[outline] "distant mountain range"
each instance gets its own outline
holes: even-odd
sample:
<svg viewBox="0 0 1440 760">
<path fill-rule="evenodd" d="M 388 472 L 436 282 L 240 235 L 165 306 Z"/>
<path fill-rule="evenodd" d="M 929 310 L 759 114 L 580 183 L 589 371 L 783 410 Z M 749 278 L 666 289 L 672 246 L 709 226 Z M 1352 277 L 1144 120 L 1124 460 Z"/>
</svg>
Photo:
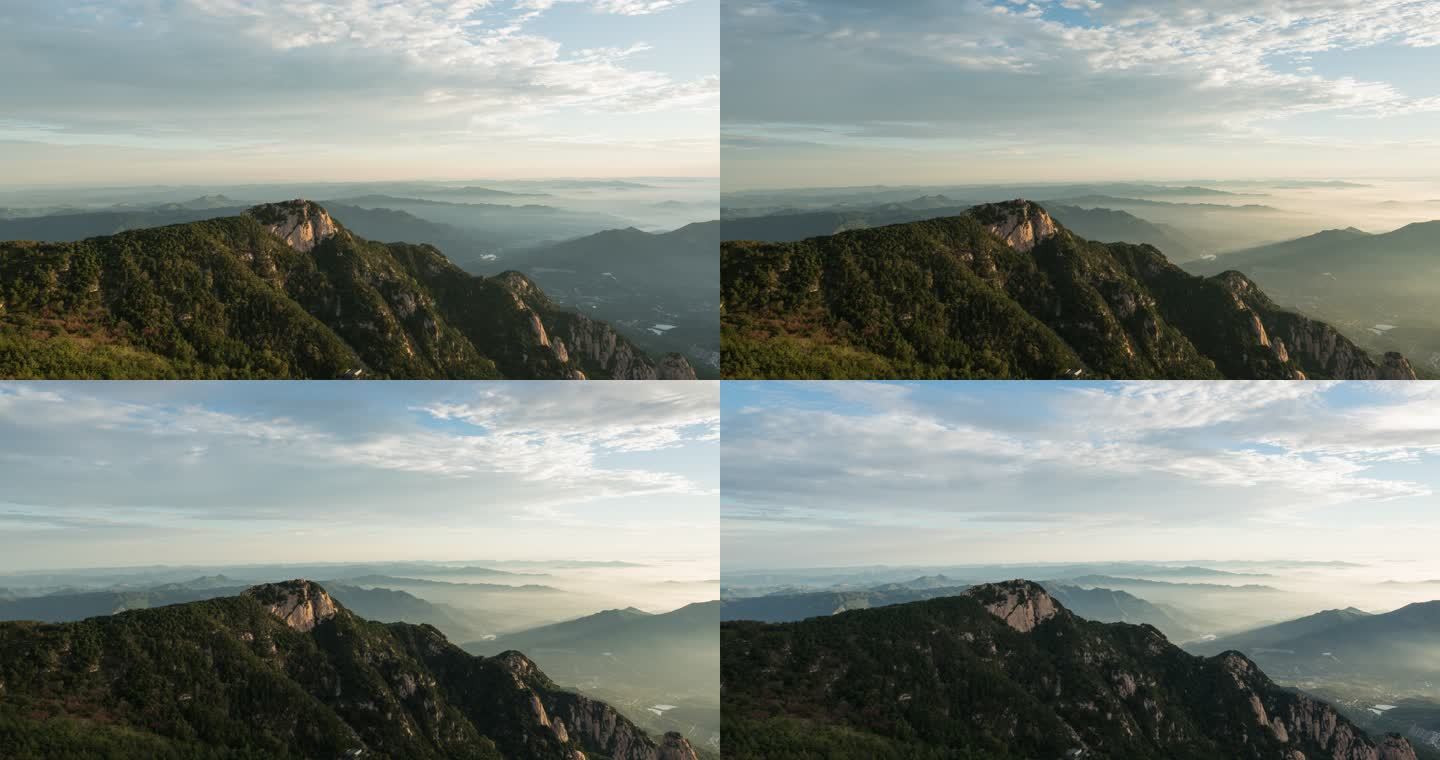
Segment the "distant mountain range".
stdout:
<svg viewBox="0 0 1440 760">
<path fill-rule="evenodd" d="M 1231 649 L 1253 654 L 1259 650 L 1285 646 L 1289 640 L 1338 627 L 1372 615 L 1352 607 L 1343 609 L 1326 610 L 1297 619 L 1261 627 L 1247 631 L 1189 645 L 1186 649 L 1198 653 L 1217 653 Z"/>
<path fill-rule="evenodd" d="M 1411 604 L 1383 614 L 1368 614 L 1357 609 L 1331 610 L 1190 646 L 1196 652 L 1214 651 L 1221 647 L 1243 651 L 1277 673 L 1307 678 L 1328 677 L 1360 677 L 1374 681 L 1404 682 L 1440 679 L 1440 666 L 1430 654 L 1440 650 L 1440 600 Z"/>
<path fill-rule="evenodd" d="M 720 614 L 723 620 L 756 620 L 764 622 L 791 622 L 811 617 L 832 615 L 851 610 L 876 608 L 911 602 L 966 594 L 970 585 L 936 585 L 923 578 L 907 584 L 891 584 L 864 590 L 819 591 L 770 594 L 763 596 L 723 600 Z M 1102 622 L 1121 622 L 1152 625 L 1173 639 L 1183 640 L 1192 637 L 1193 631 L 1159 607 L 1126 592 L 1103 588 L 1088 588 L 1057 582 L 1044 582 L 1045 590 L 1068 608 L 1085 618 Z"/>
<path fill-rule="evenodd" d="M 1195 273 L 1206 274 L 1222 270 L 1238 270 L 1255 281 L 1279 302 L 1344 326 L 1352 337 L 1372 350 L 1401 351 L 1433 373 L 1440 372 L 1440 317 L 1433 307 L 1440 295 L 1440 220 L 1410 224 L 1386 233 L 1372 234 L 1353 228 L 1327 230 L 1301 238 L 1186 263 Z"/>
<path fill-rule="evenodd" d="M 66 591 L 34 596 L 0 599 L 0 621 L 29 620 L 47 622 L 70 622 L 137 609 L 146 609 L 240 594 L 246 587 L 233 579 L 221 577 L 129 590 Z M 323 586 L 338 600 L 361 617 L 382 622 L 409 622 L 433 625 L 451 636 L 473 636 L 485 631 L 484 623 L 473 614 L 445 604 L 430 602 L 403 591 L 384 588 L 364 588 L 352 582 L 326 581 Z"/>
<path fill-rule="evenodd" d="M 692 223 L 670 232 L 654 233 L 632 228 L 609 230 L 545 247 L 514 253 L 512 259 L 558 303 L 618 326 L 635 343 L 651 353 L 680 352 L 707 376 L 719 377 L 719 316 L 718 311 L 720 222 Z"/>
<path fill-rule="evenodd" d="M 518 585 L 447 581 L 380 575 L 364 575 L 349 579 L 353 583 L 364 585 L 391 585 L 425 587 L 425 586 L 459 588 L 479 591 L 532 593 L 536 592 L 547 593 L 560 593 L 559 589 L 541 584 L 522 584 Z"/>
<path fill-rule="evenodd" d="M 492 640 L 467 643 L 463 648 L 475 654 L 492 654 L 511 649 L 524 651 L 543 665 L 550 674 L 568 683 L 628 681 L 643 681 L 671 691 L 696 691 L 697 680 L 701 686 L 718 678 L 720 602 L 695 603 L 663 614 L 651 614 L 633 608 L 609 610 L 572 620 L 499 636 Z"/>
<path fill-rule="evenodd" d="M 855 230 L 964 214 L 977 204 L 938 195 L 878 205 L 805 211 L 790 210 L 750 216 L 732 214 L 721 221 L 721 232 L 724 240 L 739 240 L 769 242 L 790 242 Z M 1102 208 L 1086 208 L 1054 202 L 1045 202 L 1045 209 L 1067 228 L 1086 239 L 1150 244 L 1164 251 L 1175 260 L 1191 259 L 1200 253 L 1196 243 L 1187 239 L 1184 233 L 1173 227 L 1151 223 L 1125 211 Z"/>
<path fill-rule="evenodd" d="M 371 242 L 345 228 L 317 203 L 296 201 L 255 207 L 237 216 L 138 230 L 71 243 L 0 242 L 0 377 L 262 378 L 538 378 L 691 379 L 695 372 L 679 354 L 653 360 L 605 323 L 558 308 L 531 280 L 513 271 L 486 278 L 468 275 L 432 246 Z"/>
<path fill-rule="evenodd" d="M 1232 651 L 1209 659 L 1186 654 L 1149 625 L 1093 623 L 1073 613 L 1036 583 L 1016 581 L 976 586 L 962 595 L 781 624 L 730 622 L 722 624 L 722 685 L 726 757 L 927 758 L 1122 758 L 1137 760 L 1415 760 L 1414 748 L 1400 736 L 1369 737 L 1326 703 L 1276 685 L 1248 658 Z"/>
<path fill-rule="evenodd" d="M 0 757 L 210 758 L 233 757 L 314 758 L 546 758 L 574 760 L 584 756 L 632 760 L 693 760 L 697 753 L 680 734 L 668 734 L 657 743 L 607 704 L 560 689 L 525 655 L 511 651 L 487 659 L 469 656 L 428 625 L 370 623 L 333 599 L 321 586 L 304 580 L 253 587 L 237 596 L 122 613 L 66 624 L 0 623 L 0 682 L 5 686 L 0 712 Z"/>
<path fill-rule="evenodd" d="M 1248 277 L 1229 271 L 1207 278 L 1188 275 L 1152 246 L 1088 241 L 1057 223 L 1043 207 L 1025 200 L 974 207 L 964 215 L 848 232 L 791 243 L 726 242 L 722 246 L 722 342 L 725 376 L 737 378 L 1043 378 L 1414 379 L 1415 373 L 1403 356 L 1389 353 L 1377 361 L 1329 325 L 1277 307 Z"/>
</svg>

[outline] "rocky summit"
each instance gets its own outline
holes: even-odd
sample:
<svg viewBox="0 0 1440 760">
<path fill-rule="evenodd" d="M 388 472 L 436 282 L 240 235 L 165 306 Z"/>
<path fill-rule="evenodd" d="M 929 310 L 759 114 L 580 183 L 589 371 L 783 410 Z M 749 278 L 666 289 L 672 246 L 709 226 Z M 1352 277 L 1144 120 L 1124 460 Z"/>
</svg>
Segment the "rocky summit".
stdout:
<svg viewBox="0 0 1440 760">
<path fill-rule="evenodd" d="M 1028 252 L 1041 242 L 1057 233 L 1058 227 L 1047 211 L 1038 205 L 1019 199 L 1008 202 L 974 207 L 970 212 L 983 222 L 988 230 L 1014 250 Z"/>
<path fill-rule="evenodd" d="M 964 594 L 982 603 L 987 611 L 1017 631 L 1027 632 L 1058 614 L 1060 607 L 1043 587 L 1038 584 L 1021 581 L 1015 581 L 1005 584 L 989 584 L 973 587 Z"/>
<path fill-rule="evenodd" d="M 337 605 L 327 592 L 317 584 L 304 580 L 294 580 L 289 582 L 256 586 L 247 590 L 244 595 L 255 599 L 292 629 L 304 632 L 310 631 L 319 623 L 334 617 L 338 611 Z"/>
<path fill-rule="evenodd" d="M 698 760 L 694 747 L 677 733 L 654 740 L 608 704 L 559 688 L 527 656 L 514 651 L 487 658 L 467 655 L 431 626 L 373 622 L 357 617 L 312 581 L 295 580 L 253 587 L 236 596 L 131 611 L 64 624 L 0 623 L 0 757 L 31 757 L 39 747 L 50 757 L 103 756 L 119 760 L 242 757 L 295 758 L 537 759 Z"/>
<path fill-rule="evenodd" d="M 327 211 L 315 203 L 301 199 L 293 201 L 255 206 L 246 212 L 265 225 L 266 229 L 297 251 L 310 252 L 320 243 L 336 234 L 340 230 Z"/>
<path fill-rule="evenodd" d="M 722 623 L 722 716 L 727 758 L 805 756 L 835 758 L 1118 758 L 1156 760 L 1416 760 L 1415 750 L 1400 736 L 1369 736 L 1323 701 L 1277 686 L 1249 659 L 1234 651 L 1207 658 L 1186 654 L 1152 626 L 1093 622 L 1073 614 L 1035 582 L 1017 580 L 976 586 L 954 596 L 776 624 L 739 621 Z"/>
</svg>

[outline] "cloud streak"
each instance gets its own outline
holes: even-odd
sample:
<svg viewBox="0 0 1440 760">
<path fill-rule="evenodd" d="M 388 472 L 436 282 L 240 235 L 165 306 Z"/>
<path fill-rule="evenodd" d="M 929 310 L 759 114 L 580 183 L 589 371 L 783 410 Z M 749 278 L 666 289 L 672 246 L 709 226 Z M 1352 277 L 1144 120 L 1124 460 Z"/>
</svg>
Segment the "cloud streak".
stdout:
<svg viewBox="0 0 1440 760">
<path fill-rule="evenodd" d="M 29 153 L 42 159 L 76 143 L 125 147 L 161 155 L 205 153 L 275 165 L 303 154 L 355 155 L 365 150 L 385 156 L 412 146 L 445 147 L 452 165 L 471 166 L 475 176 L 496 176 L 493 157 L 488 167 L 483 158 L 495 144 L 509 144 L 517 157 L 550 140 L 563 142 L 583 122 L 600 145 L 571 147 L 572 155 L 594 164 L 607 148 L 638 154 L 636 144 L 713 139 L 719 84 L 703 48 L 688 56 L 669 41 L 668 28 L 691 22 L 675 14 L 693 7 L 688 1 L 574 0 L 559 3 L 500 0 L 117 0 L 103 5 L 64 0 L 56 3 L 12 4 L 0 10 L 0 64 L 9 72 L 3 133 L 26 141 Z M 588 18 L 624 19 L 596 33 L 585 32 Z M 412 164 L 430 160 L 428 153 L 412 149 Z"/>
<path fill-rule="evenodd" d="M 528 524 L 560 545 L 591 542 L 613 528 L 654 542 L 691 540 L 667 535 L 666 524 L 714 522 L 718 473 L 718 384 L 597 384 L 578 389 L 543 383 L 247 384 L 38 384 L 0 383 L 0 479 L 7 483 L 0 515 L 13 542 L 41 532 L 58 541 L 57 528 L 74 528 L 74 543 L 147 530 L 153 537 L 296 529 L 421 531 L 435 538 L 483 527 L 500 537 Z M 517 547 L 535 538 L 514 538 Z"/>
<path fill-rule="evenodd" d="M 1268 146 L 1352 137 L 1378 141 L 1372 162 L 1391 161 L 1404 170 L 1403 152 L 1380 146 L 1414 136 L 1416 123 L 1440 124 L 1434 87 L 1410 75 L 1403 64 L 1382 65 L 1386 51 L 1403 50 L 1440 64 L 1440 4 L 1432 0 L 1387 0 L 1373 4 L 1339 0 L 1267 0 L 1258 4 L 1219 0 L 1203 2 L 944 2 L 926 1 L 896 5 L 850 0 L 742 0 L 725 6 L 723 63 L 727 89 L 723 118 L 729 186 L 780 185 L 779 177 L 811 168 L 798 148 L 732 141 L 793 137 L 795 124 L 810 126 L 809 150 L 829 149 L 828 162 L 848 153 L 854 164 L 848 183 L 942 180 L 924 167 L 946 159 L 969 180 L 1075 180 L 1080 158 L 1093 164 L 1096 149 L 1132 177 L 1201 176 L 1206 152 L 1243 150 L 1258 155 Z M 1266 166 L 1289 160 L 1288 171 L 1301 176 L 1320 153 L 1278 156 L 1272 149 Z M 1009 163 L 985 160 L 995 146 L 975 147 L 976 139 L 1011 148 Z M 1035 166 L 1014 161 L 1015 150 L 1040 154 Z M 889 171 L 870 168 L 884 155 L 893 156 Z"/>
</svg>

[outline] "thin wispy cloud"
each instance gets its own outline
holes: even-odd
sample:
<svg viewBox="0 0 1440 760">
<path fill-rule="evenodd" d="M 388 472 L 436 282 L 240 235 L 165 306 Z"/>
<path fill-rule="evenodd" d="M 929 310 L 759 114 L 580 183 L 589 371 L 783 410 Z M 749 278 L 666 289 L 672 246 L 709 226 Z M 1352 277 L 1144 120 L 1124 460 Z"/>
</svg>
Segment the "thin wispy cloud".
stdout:
<svg viewBox="0 0 1440 760">
<path fill-rule="evenodd" d="M 1036 531 L 1074 532 L 1073 541 L 1104 525 L 1144 533 L 1147 525 L 1202 534 L 1220 528 L 1249 534 L 1349 522 L 1345 516 L 1411 515 L 1435 503 L 1434 457 L 1440 456 L 1440 399 L 1390 391 L 1385 384 L 1179 383 L 1150 382 L 1097 384 L 972 383 L 850 384 L 833 394 L 826 384 L 746 384 L 724 394 L 723 493 L 727 554 L 746 557 L 776 550 L 771 540 L 805 548 L 812 530 L 862 548 L 866 532 L 911 529 L 922 544 L 947 536 L 961 554 L 991 545 L 1001 525 L 1010 525 L 1012 538 Z M 1194 556 L 1206 556 L 1223 546 L 1204 546 Z"/>
<path fill-rule="evenodd" d="M 118 555 L 117 539 L 152 541 L 158 548 L 179 540 L 243 544 L 294 529 L 328 531 L 339 537 L 358 530 L 374 541 L 390 530 L 415 542 L 413 557 L 480 531 L 491 535 L 486 551 L 554 549 L 556 557 L 585 546 L 584 555 L 633 549 L 636 542 L 704 544 L 704 531 L 671 533 L 675 523 L 715 525 L 718 478 L 717 383 L 602 385 L 581 389 L 552 384 L 474 383 L 315 384 L 311 383 L 0 384 L 0 477 L 6 484 L 0 515 L 14 544 L 76 556 L 93 551 Z M 612 527 L 630 537 L 609 546 L 593 542 Z"/>
<path fill-rule="evenodd" d="M 1177 2 L 1009 0 L 891 4 L 837 0 L 743 0 L 725 5 L 723 62 L 727 93 L 723 112 L 728 184 L 734 187 L 783 184 L 785 174 L 811 177 L 794 185 L 941 180 L 938 166 L 972 181 L 1095 179 L 1097 151 L 1115 177 L 1254 176 L 1255 172 L 1309 177 L 1322 151 L 1290 151 L 1309 140 L 1361 142 L 1369 169 L 1414 174 L 1413 156 L 1393 145 L 1433 132 L 1440 120 L 1440 83 L 1416 70 L 1440 65 L 1440 4 L 1432 0 L 1389 0 L 1373 3 L 1303 0 Z M 851 156 L 849 168 L 822 169 L 842 155 Z M 804 144 L 799 147 L 759 142 L 780 136 Z"/>
<path fill-rule="evenodd" d="M 694 45 L 685 29 L 713 19 L 719 0 L 356 0 L 352 2 L 256 0 L 64 0 L 52 3 L 19 3 L 0 8 L 0 63 L 7 72 L 6 109 L 0 128 L 0 157 L 12 158 L 8 182 L 45 181 L 41 168 L 98 153 L 101 148 L 124 149 L 91 167 L 96 179 L 133 154 L 130 179 L 190 179 L 181 157 L 205 156 L 207 166 L 230 166 L 226 179 L 301 179 L 284 162 L 310 171 L 343 159 L 357 164 L 332 167 L 339 179 L 393 176 L 408 162 L 413 176 L 518 176 L 526 173 L 557 176 L 700 173 L 715 170 L 714 137 L 718 96 L 718 29 L 711 45 Z M 696 156 L 678 148 L 708 138 L 711 149 Z M 586 143 L 572 141 L 577 129 L 591 137 Z"/>
</svg>

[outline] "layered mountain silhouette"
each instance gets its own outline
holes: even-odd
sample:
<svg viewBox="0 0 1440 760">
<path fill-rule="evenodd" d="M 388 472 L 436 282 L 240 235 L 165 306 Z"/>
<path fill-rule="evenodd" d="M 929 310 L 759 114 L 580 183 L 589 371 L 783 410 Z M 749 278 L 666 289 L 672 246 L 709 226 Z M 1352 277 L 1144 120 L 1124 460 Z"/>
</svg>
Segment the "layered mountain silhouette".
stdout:
<svg viewBox="0 0 1440 760">
<path fill-rule="evenodd" d="M 722 344 L 726 377 L 1076 378 L 1414 379 L 1414 371 L 1402 355 L 1388 354 L 1376 361 L 1329 325 L 1280 308 L 1245 276 L 1230 270 L 1208 278 L 1187 274 L 1151 245 L 1091 242 L 1067 230 L 1037 204 L 1021 200 L 973 207 L 963 215 L 862 230 L 784 244 L 732 241 L 722 244 Z"/>
<path fill-rule="evenodd" d="M 1415 273 L 1417 264 L 1423 266 L 1430 263 L 1440 242 L 1440 220 L 1410 224 L 1387 233 L 1373 234 L 1354 228 L 1327 230 L 1301 238 L 1225 254 L 1195 265 L 1197 271 L 1224 269 L 1286 271 L 1298 274 L 1317 274 L 1324 272 L 1351 274 L 1374 274 L 1378 271 L 1394 274 Z"/>
<path fill-rule="evenodd" d="M 689 224 L 671 231 L 656 233 L 633 228 L 608 230 L 514 255 L 516 261 L 553 299 L 576 310 L 619 326 L 634 343 L 654 353 L 680 352 L 709 376 L 717 376 L 719 368 L 719 269 L 717 259 L 721 223 L 712 221 Z"/>
<path fill-rule="evenodd" d="M 145 609 L 240 594 L 249 586 L 230 578 L 215 576 L 182 583 L 174 583 L 136 589 L 77 590 L 14 598 L 0 597 L 0 621 L 28 620 L 47 622 L 69 622 L 136 609 Z M 363 579 L 355 579 L 353 583 L 326 580 L 323 587 L 349 609 L 364 618 L 381 622 L 406 621 L 432 625 L 453 636 L 473 634 L 484 629 L 473 613 L 446 604 L 431 602 L 404 591 L 386 588 L 369 588 L 354 584 L 368 582 Z"/>
<path fill-rule="evenodd" d="M 476 654 L 493 654 L 507 650 L 522 650 L 542 664 L 548 673 L 566 683 L 645 684 L 667 692 L 705 694 L 713 700 L 718 681 L 720 602 L 694 603 L 665 613 L 653 614 L 632 608 L 608 610 L 572 620 L 499 636 L 495 640 L 466 643 L 463 649 Z"/>
<path fill-rule="evenodd" d="M 241 215 L 126 232 L 69 243 L 0 242 L 0 375 L 9 377 L 420 378 L 540 378 L 689 379 L 695 376 L 687 361 L 675 354 L 654 361 L 605 323 L 557 308 L 527 277 L 513 271 L 486 278 L 468 275 L 432 246 L 370 242 L 349 231 L 316 203 L 300 200 L 254 207 Z"/>
<path fill-rule="evenodd" d="M 1203 652 L 1222 647 L 1243 651 L 1278 673 L 1312 676 L 1321 675 L 1349 675 L 1405 681 L 1416 679 L 1430 680 L 1440 677 L 1440 665 L 1435 664 L 1433 653 L 1440 650 L 1440 600 L 1410 604 L 1386 613 L 1370 614 L 1354 609 L 1332 610 L 1190 646 L 1193 651 Z"/>
<path fill-rule="evenodd" d="M 608 230 L 536 250 L 526 255 L 525 261 L 531 268 L 557 270 L 547 276 L 556 282 L 579 288 L 594 288 L 597 281 L 607 279 L 614 281 L 616 286 L 646 292 L 701 291 L 713 301 L 718 273 L 714 255 L 720 241 L 720 223 L 712 221 L 691 224 L 669 232 L 652 233 L 633 228 Z"/>
<path fill-rule="evenodd" d="M 772 242 L 790 242 L 847 231 L 963 214 L 976 204 L 941 195 L 931 195 L 904 201 L 857 208 L 845 207 L 807 211 L 788 210 L 762 214 L 740 212 L 724 219 L 721 225 L 724 239 Z M 1175 262 L 1199 256 L 1199 246 L 1181 231 L 1169 225 L 1153 223 L 1122 210 L 1072 205 L 1046 200 L 1044 207 L 1059 223 L 1084 238 L 1099 241 L 1123 241 L 1154 245 Z"/>
<path fill-rule="evenodd" d="M 221 757 L 314 758 L 613 758 L 617 760 L 691 760 L 697 754 L 679 733 L 653 740 L 607 704 L 559 688 L 523 654 L 511 651 L 485 659 L 466 654 L 429 625 L 372 623 L 348 611 L 316 583 L 300 580 L 253 587 L 236 596 L 118 614 L 65 624 L 0 623 L 0 755 L 8 757 L 216 758 Z"/>
<path fill-rule="evenodd" d="M 926 585 L 916 587 L 900 584 L 889 584 L 877 588 L 768 594 L 763 596 L 727 599 L 722 602 L 720 613 L 722 620 L 753 620 L 765 622 L 788 622 L 860 609 L 867 609 L 964 594 L 971 587 L 967 585 Z M 1172 639 L 1186 639 L 1193 633 L 1163 609 L 1127 592 L 1103 588 L 1089 588 L 1045 581 L 1043 588 L 1077 615 L 1100 622 L 1122 622 L 1153 625 Z"/>
<path fill-rule="evenodd" d="M 722 625 L 722 693 L 727 757 L 927 758 L 1126 758 L 1132 760 L 1411 760 L 1417 756 L 1408 742 L 1399 736 L 1370 737 L 1324 702 L 1275 685 L 1248 657 L 1232 651 L 1205 659 L 1184 653 L 1150 625 L 1094 623 L 1073 614 L 1036 583 L 1015 581 L 976 586 L 962 595 L 782 624 L 731 622 Z"/>
<path fill-rule="evenodd" d="M 1432 373 L 1440 368 L 1440 318 L 1433 307 L 1440 293 L 1440 220 L 1410 224 L 1385 233 L 1373 234 L 1353 228 L 1328 230 L 1292 240 L 1187 263 L 1186 267 L 1199 274 L 1209 274 L 1223 269 L 1240 271 L 1264 288 L 1277 301 L 1345 327 L 1359 341 L 1373 350 L 1400 351 Z"/>
</svg>

